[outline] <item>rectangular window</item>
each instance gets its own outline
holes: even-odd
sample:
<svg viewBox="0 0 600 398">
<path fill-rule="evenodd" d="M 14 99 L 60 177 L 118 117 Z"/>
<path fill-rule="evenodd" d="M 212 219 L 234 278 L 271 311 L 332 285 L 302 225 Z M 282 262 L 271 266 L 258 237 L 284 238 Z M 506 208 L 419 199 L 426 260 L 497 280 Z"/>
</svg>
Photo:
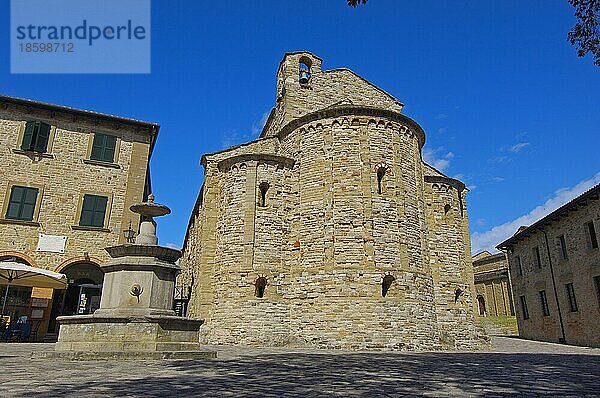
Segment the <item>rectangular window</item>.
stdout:
<svg viewBox="0 0 600 398">
<path fill-rule="evenodd" d="M 600 275 L 594 277 L 594 282 L 596 290 L 598 302 L 599 307 L 600 309 Z"/>
<path fill-rule="evenodd" d="M 521 276 L 523 275 L 523 271 L 522 266 L 521 259 L 519 255 L 516 256 L 516 260 L 518 271 L 518 275 Z"/>
<path fill-rule="evenodd" d="M 544 316 L 549 316 L 550 314 L 548 305 L 547 298 L 545 290 L 540 290 L 539 293 L 541 302 L 542 312 Z"/>
<path fill-rule="evenodd" d="M 525 296 L 520 296 L 520 300 L 521 304 L 523 318 L 524 320 L 529 319 L 529 315 L 527 305 Z"/>
<path fill-rule="evenodd" d="M 33 221 L 34 212 L 35 210 L 38 193 L 39 192 L 38 188 L 25 187 L 21 186 L 12 186 L 10 197 L 5 218 L 26 221 Z"/>
<path fill-rule="evenodd" d="M 574 283 L 568 283 L 565 285 L 566 289 L 568 298 L 569 299 L 570 309 L 571 312 L 577 312 L 578 310 L 573 284 Z"/>
<path fill-rule="evenodd" d="M 541 259 L 540 250 L 538 246 L 537 245 L 534 249 L 534 255 L 537 267 L 540 268 L 542 267 Z"/>
<path fill-rule="evenodd" d="M 587 223 L 587 226 L 590 239 L 591 247 L 594 248 L 598 248 L 598 241 L 593 221 Z"/>
<path fill-rule="evenodd" d="M 39 121 L 28 121 L 26 124 L 21 145 L 21 150 L 45 153 L 46 152 L 49 139 L 51 126 L 49 124 Z"/>
<path fill-rule="evenodd" d="M 100 161 L 112 163 L 114 162 L 116 142 L 117 138 L 115 136 L 104 134 L 99 133 L 95 133 L 94 135 L 91 154 L 90 155 L 90 159 Z"/>
<path fill-rule="evenodd" d="M 558 237 L 559 244 L 561 256 L 562 259 L 565 260 L 568 258 L 566 243 L 565 237 L 566 236 L 562 235 Z"/>
<path fill-rule="evenodd" d="M 108 200 L 107 196 L 101 196 L 85 194 L 83 200 L 81 215 L 79 223 L 80 226 L 99 227 L 99 228 L 104 227 L 104 222 Z"/>
</svg>

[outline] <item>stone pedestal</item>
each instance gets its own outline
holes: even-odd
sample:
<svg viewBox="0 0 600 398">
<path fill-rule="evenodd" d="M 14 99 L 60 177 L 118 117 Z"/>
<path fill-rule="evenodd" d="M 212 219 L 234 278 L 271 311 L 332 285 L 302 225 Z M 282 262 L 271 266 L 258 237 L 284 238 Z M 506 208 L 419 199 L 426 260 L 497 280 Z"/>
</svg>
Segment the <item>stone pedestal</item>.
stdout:
<svg viewBox="0 0 600 398">
<path fill-rule="evenodd" d="M 53 356 L 81 359 L 135 359 L 168 358 L 195 358 L 216 357 L 216 352 L 202 351 L 199 342 L 199 329 L 204 321 L 176 316 L 173 307 L 175 279 L 180 270 L 176 262 L 181 255 L 179 250 L 156 245 L 155 224 L 151 217 L 168 213 L 168 208 L 151 202 L 132 206 L 132 210 L 138 212 L 144 216 L 136 244 L 128 244 L 105 248 L 112 258 L 100 267 L 105 271 L 100 308 L 90 315 L 66 316 L 56 318 L 60 325 L 59 335 Z"/>
</svg>

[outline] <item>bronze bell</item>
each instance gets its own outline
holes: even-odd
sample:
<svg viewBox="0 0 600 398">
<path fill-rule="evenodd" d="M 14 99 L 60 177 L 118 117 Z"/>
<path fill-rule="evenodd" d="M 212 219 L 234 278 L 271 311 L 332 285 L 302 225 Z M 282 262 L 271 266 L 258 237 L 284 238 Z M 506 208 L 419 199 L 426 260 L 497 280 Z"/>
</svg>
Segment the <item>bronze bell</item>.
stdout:
<svg viewBox="0 0 600 398">
<path fill-rule="evenodd" d="M 308 84 L 310 78 L 310 74 L 308 70 L 302 69 L 301 69 L 299 73 L 299 80 L 300 84 Z"/>
</svg>

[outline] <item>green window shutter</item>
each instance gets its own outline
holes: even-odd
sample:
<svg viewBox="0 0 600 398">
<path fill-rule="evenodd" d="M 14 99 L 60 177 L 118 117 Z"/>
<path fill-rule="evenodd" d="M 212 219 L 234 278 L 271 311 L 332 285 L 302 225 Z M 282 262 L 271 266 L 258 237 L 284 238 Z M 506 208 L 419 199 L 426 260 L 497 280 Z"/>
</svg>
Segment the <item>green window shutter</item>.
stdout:
<svg viewBox="0 0 600 398">
<path fill-rule="evenodd" d="M 32 150 L 34 139 L 35 132 L 36 128 L 36 122 L 32 121 L 27 121 L 26 124 L 25 130 L 21 146 L 21 150 L 28 151 Z"/>
<path fill-rule="evenodd" d="M 39 126 L 36 137 L 34 150 L 37 152 L 41 152 L 43 153 L 47 151 L 47 147 L 49 139 L 51 126 L 49 124 L 42 122 L 38 122 Z"/>
<path fill-rule="evenodd" d="M 94 208 L 95 196 L 91 195 L 84 195 L 83 203 L 79 225 L 82 226 L 92 226 L 93 210 Z"/>
<path fill-rule="evenodd" d="M 39 190 L 36 188 L 13 186 L 11 190 L 11 195 L 9 200 L 9 204 L 6 216 L 6 218 L 28 221 L 32 221 L 34 213 Z"/>
<path fill-rule="evenodd" d="M 109 197 L 92 195 L 84 195 L 84 197 L 79 225 L 81 226 L 104 227 L 104 221 L 108 199 Z"/>
<path fill-rule="evenodd" d="M 91 159 L 96 160 L 102 160 L 102 154 L 104 145 L 104 141 L 105 135 L 96 133 L 94 136 L 93 140 L 92 151 L 90 157 Z"/>
<path fill-rule="evenodd" d="M 9 201 L 8 210 L 7 208 L 6 218 L 13 219 L 19 219 L 19 215 L 21 212 L 21 204 L 23 199 L 24 193 L 24 188 L 17 186 L 13 186 L 11 190 L 11 195 Z"/>
<path fill-rule="evenodd" d="M 115 136 L 98 133 L 97 132 L 94 136 L 91 155 L 90 156 L 91 159 L 106 162 L 113 163 L 115 154 L 116 138 Z"/>
<path fill-rule="evenodd" d="M 22 209 L 21 214 L 21 219 L 23 220 L 32 221 L 33 219 L 34 212 L 38 194 L 38 188 L 25 188 L 25 193 L 24 193 Z"/>
<path fill-rule="evenodd" d="M 116 137 L 114 136 L 106 136 L 105 139 L 105 148 L 104 157 L 105 161 L 110 162 L 114 162 L 115 154 L 116 141 Z"/>
<path fill-rule="evenodd" d="M 95 205 L 92 222 L 94 227 L 103 227 L 104 223 L 106 208 L 108 199 L 107 197 L 97 196 L 96 198 Z"/>
</svg>

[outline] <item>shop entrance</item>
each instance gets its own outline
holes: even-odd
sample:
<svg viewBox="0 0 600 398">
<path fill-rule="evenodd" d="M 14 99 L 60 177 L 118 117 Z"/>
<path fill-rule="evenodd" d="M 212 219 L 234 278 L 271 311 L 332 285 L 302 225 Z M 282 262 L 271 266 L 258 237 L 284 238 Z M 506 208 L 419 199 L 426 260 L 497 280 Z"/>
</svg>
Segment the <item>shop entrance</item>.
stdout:
<svg viewBox="0 0 600 398">
<path fill-rule="evenodd" d="M 78 315 L 84 315 L 92 313 L 99 308 L 104 274 L 98 266 L 92 263 L 83 262 L 71 265 L 60 272 L 67 276 L 69 284 L 67 290 L 55 290 L 54 293 L 52 309 L 48 332 L 53 333 L 58 333 L 58 325 L 56 321 L 57 316 Z"/>
</svg>

